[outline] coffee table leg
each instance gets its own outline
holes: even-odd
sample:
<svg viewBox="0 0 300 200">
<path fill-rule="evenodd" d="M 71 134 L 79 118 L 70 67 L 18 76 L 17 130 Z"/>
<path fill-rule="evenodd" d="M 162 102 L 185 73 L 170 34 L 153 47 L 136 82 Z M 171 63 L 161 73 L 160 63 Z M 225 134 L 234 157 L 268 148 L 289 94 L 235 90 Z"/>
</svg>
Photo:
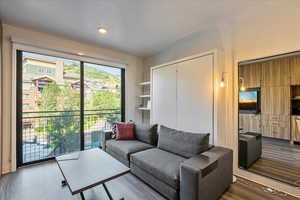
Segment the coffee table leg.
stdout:
<svg viewBox="0 0 300 200">
<path fill-rule="evenodd" d="M 114 200 L 113 199 L 110 193 L 105 184 L 104 182 L 103 184 L 103 188 L 104 186 L 105 191 L 108 196 L 110 200 Z"/>
<path fill-rule="evenodd" d="M 86 200 L 85 199 L 83 192 L 81 192 L 80 195 L 82 200 Z"/>
<path fill-rule="evenodd" d="M 64 180 L 61 181 L 61 186 L 63 187 L 67 185 L 67 182 Z"/>
</svg>

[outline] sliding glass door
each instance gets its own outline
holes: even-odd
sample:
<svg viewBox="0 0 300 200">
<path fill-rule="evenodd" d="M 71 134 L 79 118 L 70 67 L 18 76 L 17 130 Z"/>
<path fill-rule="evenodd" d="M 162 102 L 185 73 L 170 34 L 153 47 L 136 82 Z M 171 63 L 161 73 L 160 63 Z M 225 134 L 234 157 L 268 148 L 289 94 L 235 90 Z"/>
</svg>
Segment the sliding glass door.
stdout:
<svg viewBox="0 0 300 200">
<path fill-rule="evenodd" d="M 101 134 L 103 130 L 110 129 L 113 122 L 122 121 L 124 112 L 122 95 L 124 95 L 124 70 L 119 68 L 115 68 L 87 63 L 80 61 L 61 58 L 33 53 L 22 51 L 17 51 L 17 160 L 18 166 L 41 161 L 53 158 L 58 155 L 90 148 L 101 147 Z"/>
<path fill-rule="evenodd" d="M 85 149 L 96 147 L 100 145 L 101 137 L 101 132 L 99 135 L 99 130 L 111 129 L 112 123 L 116 121 L 121 121 L 121 73 L 122 75 L 121 69 L 105 66 L 88 63 L 84 63 L 83 73 L 84 81 L 84 129 Z"/>
</svg>

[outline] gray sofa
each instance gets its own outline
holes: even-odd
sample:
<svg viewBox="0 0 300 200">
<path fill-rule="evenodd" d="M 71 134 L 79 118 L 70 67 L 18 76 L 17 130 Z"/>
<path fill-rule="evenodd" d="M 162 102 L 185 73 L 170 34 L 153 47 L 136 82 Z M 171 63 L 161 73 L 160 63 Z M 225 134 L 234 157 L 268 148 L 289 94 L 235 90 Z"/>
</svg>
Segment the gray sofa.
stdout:
<svg viewBox="0 0 300 200">
<path fill-rule="evenodd" d="M 130 167 L 130 155 L 134 153 L 135 153 L 149 149 L 154 148 L 157 142 L 157 126 L 141 125 L 136 125 L 135 128 L 135 134 L 136 140 L 117 140 L 111 139 L 112 135 L 111 131 L 105 133 L 105 140 L 103 143 L 104 150 L 108 153 L 127 166 Z"/>
<path fill-rule="evenodd" d="M 131 173 L 138 177 L 164 196 L 170 200 L 214 200 L 219 198 L 226 190 L 232 182 L 233 171 L 232 167 L 233 163 L 233 154 L 232 150 L 226 148 L 209 146 L 209 134 L 198 134 L 179 131 L 161 126 L 157 138 L 157 133 L 155 128 L 145 125 L 136 125 L 135 135 L 137 140 L 121 141 L 111 139 L 111 133 L 106 133 L 106 141 L 104 147 L 107 152 L 118 160 L 131 168 Z"/>
</svg>

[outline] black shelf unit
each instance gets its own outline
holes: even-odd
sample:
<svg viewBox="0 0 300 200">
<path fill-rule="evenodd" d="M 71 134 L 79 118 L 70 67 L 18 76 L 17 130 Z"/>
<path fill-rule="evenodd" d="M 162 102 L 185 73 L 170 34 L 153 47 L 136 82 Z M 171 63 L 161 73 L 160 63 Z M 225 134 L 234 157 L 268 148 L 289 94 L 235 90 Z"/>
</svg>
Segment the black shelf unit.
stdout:
<svg viewBox="0 0 300 200">
<path fill-rule="evenodd" d="M 292 115 L 300 115 L 300 85 L 295 85 L 291 86 L 291 111 Z"/>
</svg>

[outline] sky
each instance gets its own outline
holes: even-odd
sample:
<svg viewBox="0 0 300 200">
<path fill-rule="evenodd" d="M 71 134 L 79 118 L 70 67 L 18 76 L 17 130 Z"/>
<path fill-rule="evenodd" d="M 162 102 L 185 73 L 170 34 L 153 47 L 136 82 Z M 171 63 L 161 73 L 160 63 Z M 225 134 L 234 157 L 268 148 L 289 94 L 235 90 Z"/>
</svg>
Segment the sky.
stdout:
<svg viewBox="0 0 300 200">
<path fill-rule="evenodd" d="M 62 60 L 66 63 L 80 63 L 79 61 L 67 59 L 56 57 L 45 55 L 38 54 L 29 52 L 23 52 L 24 57 L 25 56 L 29 56 L 43 58 L 54 60 Z M 105 71 L 114 75 L 119 76 L 121 75 L 121 70 L 118 68 L 110 67 L 102 65 L 98 65 L 84 62 L 86 63 L 84 64 L 90 66 L 97 68 L 97 69 Z"/>
<path fill-rule="evenodd" d="M 240 101 L 243 102 L 255 102 L 257 99 L 257 91 L 248 91 L 246 92 L 240 92 Z"/>
</svg>

